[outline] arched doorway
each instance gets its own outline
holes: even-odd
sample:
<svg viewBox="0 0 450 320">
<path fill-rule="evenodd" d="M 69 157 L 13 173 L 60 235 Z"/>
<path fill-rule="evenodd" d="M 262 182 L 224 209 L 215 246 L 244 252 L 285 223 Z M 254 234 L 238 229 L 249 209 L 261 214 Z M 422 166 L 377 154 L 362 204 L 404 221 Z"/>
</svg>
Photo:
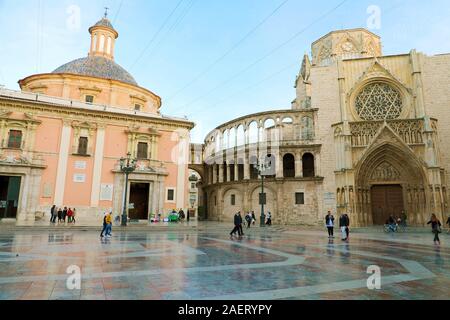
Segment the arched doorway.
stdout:
<svg viewBox="0 0 450 320">
<path fill-rule="evenodd" d="M 409 224 L 422 225 L 425 221 L 427 213 L 427 196 L 426 192 L 427 180 L 423 166 L 409 148 L 400 144 L 395 144 L 395 140 L 384 140 L 365 155 L 357 167 L 355 175 L 356 183 L 355 193 L 352 197 L 351 204 L 355 211 L 355 218 L 359 225 L 383 225 L 391 214 L 399 217 L 404 209 L 407 215 Z M 415 194 L 414 190 L 418 190 Z"/>
</svg>

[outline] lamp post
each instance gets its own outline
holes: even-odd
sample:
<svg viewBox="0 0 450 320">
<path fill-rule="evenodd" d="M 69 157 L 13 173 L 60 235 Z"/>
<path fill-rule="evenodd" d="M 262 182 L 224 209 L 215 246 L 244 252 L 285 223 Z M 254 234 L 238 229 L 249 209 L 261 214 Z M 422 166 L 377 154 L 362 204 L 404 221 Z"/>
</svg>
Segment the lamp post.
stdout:
<svg viewBox="0 0 450 320">
<path fill-rule="evenodd" d="M 128 186 L 128 182 L 129 174 L 130 174 L 136 170 L 136 159 L 131 159 L 131 153 L 127 153 L 127 158 L 121 158 L 120 161 L 120 169 L 125 175 L 125 190 L 123 208 L 122 219 L 121 225 L 123 226 L 127 226 L 127 219 L 128 221 L 127 212 L 127 202 Z"/>
<path fill-rule="evenodd" d="M 258 161 L 258 163 L 254 165 L 254 169 L 258 171 L 258 174 L 261 178 L 261 193 L 260 197 L 261 207 L 260 226 L 263 227 L 265 226 L 265 221 L 264 204 L 265 200 L 266 200 L 264 196 L 264 186 L 265 172 L 272 167 L 270 163 L 262 162 L 262 163 Z"/>
</svg>

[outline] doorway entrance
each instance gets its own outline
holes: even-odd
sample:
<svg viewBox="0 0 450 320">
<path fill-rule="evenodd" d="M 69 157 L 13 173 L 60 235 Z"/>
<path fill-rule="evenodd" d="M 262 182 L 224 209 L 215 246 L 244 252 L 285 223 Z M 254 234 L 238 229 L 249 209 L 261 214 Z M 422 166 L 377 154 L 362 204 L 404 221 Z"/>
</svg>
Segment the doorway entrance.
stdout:
<svg viewBox="0 0 450 320">
<path fill-rule="evenodd" d="M 131 220 L 148 220 L 149 214 L 149 195 L 150 185 L 147 183 L 131 183 L 130 190 L 130 195 L 129 204 L 130 202 L 129 216 Z"/>
<path fill-rule="evenodd" d="M 20 190 L 21 181 L 21 177 L 0 176 L 0 219 L 6 218 L 10 218 L 15 219 L 17 216 L 18 207 Z"/>
<path fill-rule="evenodd" d="M 395 217 L 399 217 L 404 208 L 403 189 L 401 185 L 381 185 L 377 186 L 373 186 L 371 190 L 373 225 L 384 225 L 391 215 Z"/>
</svg>

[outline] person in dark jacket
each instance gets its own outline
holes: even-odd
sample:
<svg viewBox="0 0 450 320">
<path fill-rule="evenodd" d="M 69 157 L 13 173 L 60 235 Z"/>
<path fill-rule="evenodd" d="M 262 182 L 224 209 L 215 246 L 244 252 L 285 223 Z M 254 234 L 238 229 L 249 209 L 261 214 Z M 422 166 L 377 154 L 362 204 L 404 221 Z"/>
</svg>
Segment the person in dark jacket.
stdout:
<svg viewBox="0 0 450 320">
<path fill-rule="evenodd" d="M 346 240 L 349 240 L 349 232 L 350 232 L 349 228 L 350 224 L 350 219 L 348 215 L 348 214 L 343 215 L 345 216 L 345 228 L 346 236 Z"/>
<path fill-rule="evenodd" d="M 441 233 L 441 226 L 442 226 L 440 221 L 435 214 L 432 214 L 431 220 L 426 224 L 430 225 L 430 223 L 432 227 L 432 231 L 435 235 L 434 239 L 434 243 L 440 245 L 439 233 Z"/>
<path fill-rule="evenodd" d="M 339 226 L 341 230 L 342 238 L 343 241 L 347 241 L 349 236 L 349 222 L 350 222 L 347 214 L 344 214 L 340 216 L 339 221 Z"/>
<path fill-rule="evenodd" d="M 243 236 L 244 234 L 242 225 L 243 223 L 243 219 L 240 211 L 238 212 L 239 218 L 239 226 L 240 236 Z"/>
<path fill-rule="evenodd" d="M 234 228 L 230 234 L 230 236 L 232 236 L 236 234 L 236 231 L 241 237 L 241 230 L 240 230 L 242 222 L 242 217 L 240 216 L 240 212 L 237 212 L 234 216 Z"/>
<path fill-rule="evenodd" d="M 325 218 L 326 226 L 328 231 L 329 239 L 334 238 L 334 223 L 335 219 L 331 212 L 332 211 L 328 211 L 328 213 L 326 217 Z"/>
<path fill-rule="evenodd" d="M 62 208 L 59 208 L 58 211 L 57 215 L 58 217 L 58 222 L 59 224 L 62 220 L 63 212 Z"/>
<path fill-rule="evenodd" d="M 55 223 L 55 221 L 57 213 L 56 205 L 53 205 L 50 211 L 51 211 L 51 217 L 50 221 L 51 223 Z"/>
<path fill-rule="evenodd" d="M 66 221 L 66 219 L 68 212 L 68 211 L 67 207 L 64 207 L 63 213 L 62 215 L 63 223 L 67 222 Z"/>
<path fill-rule="evenodd" d="M 253 210 L 251 214 L 252 218 L 252 222 L 254 226 L 256 223 L 256 216 Z"/>
</svg>

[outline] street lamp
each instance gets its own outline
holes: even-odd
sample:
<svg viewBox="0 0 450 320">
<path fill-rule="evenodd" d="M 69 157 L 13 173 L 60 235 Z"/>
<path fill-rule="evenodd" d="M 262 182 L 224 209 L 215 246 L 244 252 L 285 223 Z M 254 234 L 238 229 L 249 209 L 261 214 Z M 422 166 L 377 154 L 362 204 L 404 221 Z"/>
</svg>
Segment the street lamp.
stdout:
<svg viewBox="0 0 450 320">
<path fill-rule="evenodd" d="M 266 173 L 267 170 L 271 169 L 271 163 L 263 162 L 261 163 L 258 159 L 258 163 L 253 165 L 254 169 L 258 171 L 258 174 L 261 178 L 261 193 L 260 197 L 261 207 L 260 226 L 263 227 L 265 226 L 265 221 L 264 204 L 265 200 L 266 200 L 264 196 L 264 181 Z"/>
<path fill-rule="evenodd" d="M 127 226 L 127 219 L 128 221 L 127 212 L 127 200 L 128 186 L 128 182 L 129 174 L 130 174 L 136 170 L 136 159 L 131 159 L 131 153 L 127 153 L 127 158 L 121 158 L 120 161 L 120 169 L 125 175 L 125 191 L 123 209 L 121 226 Z"/>
</svg>

